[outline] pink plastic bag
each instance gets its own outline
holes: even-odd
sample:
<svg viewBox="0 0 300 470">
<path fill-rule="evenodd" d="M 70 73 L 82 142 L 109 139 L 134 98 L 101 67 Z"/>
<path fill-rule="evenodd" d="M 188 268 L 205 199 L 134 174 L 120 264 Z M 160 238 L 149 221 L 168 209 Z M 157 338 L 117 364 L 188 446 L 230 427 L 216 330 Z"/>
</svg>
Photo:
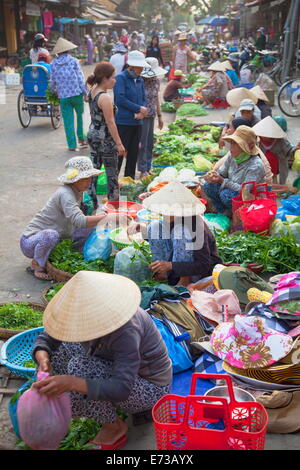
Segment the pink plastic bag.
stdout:
<svg viewBox="0 0 300 470">
<path fill-rule="evenodd" d="M 58 397 L 50 398 L 32 388 L 25 392 L 20 398 L 18 404 L 17 413 L 20 435 L 24 442 L 31 448 L 35 450 L 57 450 L 61 441 L 67 433 L 71 418 L 71 403 L 69 395 L 65 393 Z M 37 381 L 47 378 L 50 374 L 40 371 L 37 375 Z"/>
</svg>

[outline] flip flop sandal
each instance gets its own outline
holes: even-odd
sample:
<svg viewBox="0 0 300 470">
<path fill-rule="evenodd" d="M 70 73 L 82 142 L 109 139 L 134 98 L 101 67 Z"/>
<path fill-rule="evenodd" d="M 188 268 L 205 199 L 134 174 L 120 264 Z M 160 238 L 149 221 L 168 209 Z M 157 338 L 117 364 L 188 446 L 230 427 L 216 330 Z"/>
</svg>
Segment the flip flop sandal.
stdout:
<svg viewBox="0 0 300 470">
<path fill-rule="evenodd" d="M 35 273 L 38 272 L 42 273 L 47 274 L 45 271 L 41 270 L 34 270 L 30 267 L 27 267 L 26 270 L 29 274 L 32 274 L 35 278 L 40 280 L 43 281 L 52 281 L 52 279 L 47 279 L 41 278 L 36 276 Z"/>
<path fill-rule="evenodd" d="M 116 450 L 121 448 L 126 444 L 127 440 L 127 435 L 123 435 L 119 440 L 112 444 L 104 445 L 106 444 L 98 444 L 92 440 L 88 442 L 95 447 L 88 449 L 86 450 Z"/>
</svg>

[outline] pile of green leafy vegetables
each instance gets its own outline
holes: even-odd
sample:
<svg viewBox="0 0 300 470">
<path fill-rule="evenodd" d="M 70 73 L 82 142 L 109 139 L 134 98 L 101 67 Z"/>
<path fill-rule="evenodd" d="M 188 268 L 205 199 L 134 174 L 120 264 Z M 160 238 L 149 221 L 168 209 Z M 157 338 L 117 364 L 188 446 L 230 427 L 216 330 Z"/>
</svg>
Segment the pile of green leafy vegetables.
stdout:
<svg viewBox="0 0 300 470">
<path fill-rule="evenodd" d="M 176 109 L 173 103 L 171 102 L 164 102 L 166 103 L 162 103 L 160 107 L 161 107 L 161 111 L 171 113 L 175 113 L 176 111 Z"/>
<path fill-rule="evenodd" d="M 45 296 L 48 301 L 50 301 L 56 294 L 64 285 L 64 283 L 59 283 L 61 284 L 56 284 L 49 288 Z"/>
<path fill-rule="evenodd" d="M 229 234 L 225 232 L 216 231 L 215 236 L 219 255 L 225 264 L 237 263 L 243 265 L 247 265 L 253 263 L 263 266 L 262 272 L 275 272 L 280 274 L 299 270 L 300 246 L 296 241 L 294 237 L 286 235 L 282 237 L 270 236 L 266 236 L 252 232 L 240 232 L 233 234 Z"/>
<path fill-rule="evenodd" d="M 194 103 L 189 103 L 187 102 L 180 106 L 177 110 L 177 116 L 206 116 L 209 114 L 208 111 L 203 108 L 200 104 Z"/>
<path fill-rule="evenodd" d="M 93 440 L 100 430 L 101 428 L 101 424 L 94 420 L 89 418 L 82 417 L 80 418 L 73 418 L 70 423 L 68 433 L 61 442 L 58 450 L 87 450 L 93 447 L 93 445 L 89 444 L 89 441 Z M 32 450 L 21 439 L 17 443 L 18 448 L 21 450 Z M 126 419 L 126 414 L 118 409 L 117 411 L 118 416 L 122 419 Z"/>
<path fill-rule="evenodd" d="M 65 239 L 61 242 L 54 248 L 50 254 L 49 259 L 50 263 L 56 268 L 62 271 L 74 274 L 82 270 L 97 271 L 111 273 L 113 273 L 114 263 L 114 258 L 113 254 L 106 262 L 100 259 L 96 259 L 92 261 L 85 261 L 82 253 L 74 249 L 72 240 Z"/>
<path fill-rule="evenodd" d="M 8 303 L 4 305 L 0 306 L 0 327 L 2 328 L 14 330 L 25 330 L 42 326 L 43 310 L 39 311 L 32 308 L 29 304 L 25 302 L 19 303 Z"/>
</svg>

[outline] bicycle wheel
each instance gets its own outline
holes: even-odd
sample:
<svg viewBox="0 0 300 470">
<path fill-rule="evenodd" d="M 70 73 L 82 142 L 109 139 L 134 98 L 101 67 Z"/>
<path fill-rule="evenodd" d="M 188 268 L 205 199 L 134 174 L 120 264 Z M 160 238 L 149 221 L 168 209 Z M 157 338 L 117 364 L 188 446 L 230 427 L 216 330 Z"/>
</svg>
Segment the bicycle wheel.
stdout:
<svg viewBox="0 0 300 470">
<path fill-rule="evenodd" d="M 25 100 L 24 94 L 23 90 L 19 93 L 18 100 L 18 114 L 19 120 L 22 126 L 22 127 L 27 128 L 29 125 L 31 121 L 31 114 L 28 106 Z"/>
<path fill-rule="evenodd" d="M 61 123 L 61 117 L 60 106 L 54 106 L 52 103 L 51 106 L 51 113 L 50 118 L 51 116 L 51 122 L 54 129 L 58 129 L 60 127 Z"/>
<path fill-rule="evenodd" d="M 278 96 L 278 105 L 281 111 L 286 115 L 290 117 L 300 117 L 300 79 L 298 80 L 291 80 L 282 85 L 279 91 Z"/>
</svg>

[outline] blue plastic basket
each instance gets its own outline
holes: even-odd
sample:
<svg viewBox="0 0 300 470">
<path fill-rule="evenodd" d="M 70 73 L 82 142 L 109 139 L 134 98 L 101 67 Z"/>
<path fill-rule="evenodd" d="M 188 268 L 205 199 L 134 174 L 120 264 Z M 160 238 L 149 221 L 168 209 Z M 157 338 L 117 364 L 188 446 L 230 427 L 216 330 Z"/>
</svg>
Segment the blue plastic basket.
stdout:
<svg viewBox="0 0 300 470">
<path fill-rule="evenodd" d="M 21 377 L 25 378 L 34 376 L 37 368 L 29 368 L 23 366 L 24 361 L 33 360 L 31 355 L 34 343 L 37 336 L 45 329 L 42 327 L 32 329 L 26 330 L 26 331 L 14 336 L 4 343 L 1 349 L 1 364 L 3 365 L 15 374 Z"/>
</svg>

